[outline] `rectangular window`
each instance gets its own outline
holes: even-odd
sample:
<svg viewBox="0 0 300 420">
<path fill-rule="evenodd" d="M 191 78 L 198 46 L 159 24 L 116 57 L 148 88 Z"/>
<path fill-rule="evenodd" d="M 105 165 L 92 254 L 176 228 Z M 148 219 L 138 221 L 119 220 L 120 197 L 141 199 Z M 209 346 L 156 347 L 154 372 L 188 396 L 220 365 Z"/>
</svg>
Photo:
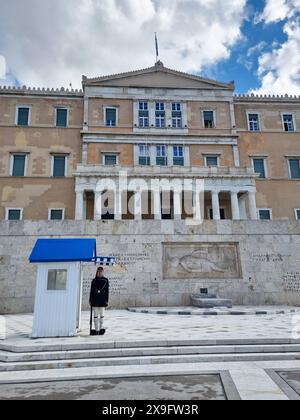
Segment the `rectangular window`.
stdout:
<svg viewBox="0 0 300 420">
<path fill-rule="evenodd" d="M 148 128 L 149 126 L 149 111 L 148 102 L 140 102 L 139 105 L 139 127 L 142 128 Z"/>
<path fill-rule="evenodd" d="M 139 165 L 146 166 L 150 166 L 150 147 L 147 145 L 140 145 L 139 148 Z"/>
<path fill-rule="evenodd" d="M 57 108 L 56 111 L 56 127 L 62 128 L 66 128 L 68 123 L 68 109 L 62 108 Z"/>
<path fill-rule="evenodd" d="M 205 159 L 205 166 L 210 167 L 215 167 L 219 166 L 219 160 L 218 156 L 206 156 Z"/>
<path fill-rule="evenodd" d="M 259 219 L 262 220 L 271 220 L 272 218 L 271 214 L 271 210 L 267 209 L 262 209 L 258 210 L 259 212 Z"/>
<path fill-rule="evenodd" d="M 21 155 L 17 154 L 12 156 L 12 166 L 11 175 L 14 177 L 23 177 L 25 176 L 26 160 L 26 155 Z"/>
<path fill-rule="evenodd" d="M 174 146 L 173 149 L 173 165 L 176 166 L 184 166 L 184 151 L 183 146 Z"/>
<path fill-rule="evenodd" d="M 66 175 L 66 156 L 54 156 L 52 157 L 53 161 L 53 169 L 52 176 L 55 177 L 65 177 Z"/>
<path fill-rule="evenodd" d="M 60 269 L 61 270 L 52 270 L 52 269 L 48 271 L 47 287 L 47 291 L 66 291 L 67 287 L 67 276 L 68 272 L 69 271 Z"/>
<path fill-rule="evenodd" d="M 255 173 L 259 173 L 260 175 L 260 177 L 258 178 L 265 179 L 266 177 L 265 160 L 265 159 L 260 158 L 256 158 L 254 159 L 253 160 L 253 165 Z"/>
<path fill-rule="evenodd" d="M 57 221 L 62 220 L 64 220 L 64 210 L 62 209 L 50 209 L 49 212 L 49 220 Z"/>
<path fill-rule="evenodd" d="M 290 173 L 291 179 L 300 179 L 300 159 L 290 159 L 289 161 L 290 169 Z"/>
<path fill-rule="evenodd" d="M 17 110 L 18 114 L 17 115 L 17 125 L 22 126 L 29 126 L 29 120 L 30 108 L 28 107 L 18 107 Z"/>
<path fill-rule="evenodd" d="M 284 131 L 289 132 L 294 132 L 295 130 L 293 116 L 292 114 L 285 114 L 284 113 L 283 118 Z"/>
<path fill-rule="evenodd" d="M 156 128 L 165 128 L 165 105 L 166 104 L 158 102 L 160 103 L 156 103 L 156 110 L 155 114 L 156 124 Z"/>
<path fill-rule="evenodd" d="M 166 146 L 157 146 L 156 149 L 156 164 L 159 166 L 167 166 L 167 153 Z"/>
<path fill-rule="evenodd" d="M 22 220 L 22 209 L 7 209 L 7 212 L 6 219 L 10 221 L 18 221 Z"/>
<path fill-rule="evenodd" d="M 249 131 L 260 131 L 259 116 L 258 114 L 248 114 L 248 119 Z"/>
<path fill-rule="evenodd" d="M 300 209 L 297 209 L 295 210 L 296 220 L 300 220 Z"/>
<path fill-rule="evenodd" d="M 215 128 L 214 111 L 203 111 L 204 126 L 206 129 L 210 129 Z"/>
<path fill-rule="evenodd" d="M 117 110 L 114 108 L 106 108 L 105 110 L 105 114 L 106 126 L 111 127 L 116 127 L 117 123 Z"/>
<path fill-rule="evenodd" d="M 104 155 L 104 165 L 107 166 L 113 166 L 117 165 L 117 155 L 113 154 L 108 154 Z"/>
<path fill-rule="evenodd" d="M 175 128 L 182 128 L 182 115 L 181 104 L 179 103 L 172 103 L 172 127 Z"/>
</svg>

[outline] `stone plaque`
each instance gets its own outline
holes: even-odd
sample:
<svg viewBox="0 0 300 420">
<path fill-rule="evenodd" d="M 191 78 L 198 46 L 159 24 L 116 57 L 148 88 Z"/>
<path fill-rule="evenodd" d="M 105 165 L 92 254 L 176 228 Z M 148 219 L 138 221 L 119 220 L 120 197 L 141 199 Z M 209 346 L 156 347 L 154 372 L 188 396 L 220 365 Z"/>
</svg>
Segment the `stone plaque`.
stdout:
<svg viewBox="0 0 300 420">
<path fill-rule="evenodd" d="M 241 270 L 238 245 L 237 243 L 170 243 L 164 244 L 163 265 L 164 279 L 220 279 L 241 278 Z"/>
</svg>

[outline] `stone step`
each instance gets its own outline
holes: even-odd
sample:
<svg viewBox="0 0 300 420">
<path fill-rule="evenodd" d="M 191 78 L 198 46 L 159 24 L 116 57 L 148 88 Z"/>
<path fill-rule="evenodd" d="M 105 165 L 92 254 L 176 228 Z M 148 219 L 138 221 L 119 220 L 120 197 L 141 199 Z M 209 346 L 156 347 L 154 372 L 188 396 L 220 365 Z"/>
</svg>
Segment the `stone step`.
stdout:
<svg viewBox="0 0 300 420">
<path fill-rule="evenodd" d="M 233 307 L 233 303 L 232 300 L 228 299 L 214 298 L 202 298 L 192 297 L 192 305 L 199 308 L 216 308 L 220 307 L 231 308 Z"/>
<path fill-rule="evenodd" d="M 38 371 L 57 369 L 69 369 L 78 368 L 101 367 L 133 366 L 144 365 L 169 364 L 200 363 L 215 363 L 259 361 L 297 360 L 300 360 L 300 356 L 299 352 L 291 352 L 287 353 L 273 353 L 255 354 L 251 353 L 237 354 L 227 354 L 185 355 L 149 356 L 101 358 L 51 361 L 14 362 L 16 363 L 0 363 L 0 372 L 8 372 L 27 371 L 40 370 Z"/>
<path fill-rule="evenodd" d="M 267 353 L 291 353 L 300 352 L 300 344 L 285 344 L 281 345 L 227 345 L 205 346 L 185 346 L 163 347 L 148 347 L 101 349 L 97 349 L 70 351 L 37 352 L 19 353 L 15 353 L 0 351 L 0 362 L 10 363 L 17 362 L 52 361 L 63 360 L 84 359 L 122 357 L 154 356 L 161 355 L 167 356 L 170 355 L 187 355 L 220 354 Z"/>
</svg>

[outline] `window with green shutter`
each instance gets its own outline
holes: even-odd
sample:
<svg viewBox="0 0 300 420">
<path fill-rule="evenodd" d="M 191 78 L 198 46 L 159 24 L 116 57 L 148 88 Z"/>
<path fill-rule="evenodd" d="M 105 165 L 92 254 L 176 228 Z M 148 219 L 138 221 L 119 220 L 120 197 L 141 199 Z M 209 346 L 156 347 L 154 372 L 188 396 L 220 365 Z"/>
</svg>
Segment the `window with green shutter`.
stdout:
<svg viewBox="0 0 300 420">
<path fill-rule="evenodd" d="M 294 179 L 300 179 L 300 159 L 291 159 L 289 160 L 290 170 L 291 178 Z"/>
<path fill-rule="evenodd" d="M 68 110 L 63 108 L 57 108 L 56 111 L 56 127 L 64 128 L 67 127 L 68 114 Z"/>
<path fill-rule="evenodd" d="M 265 164 L 265 160 L 260 158 L 261 159 L 253 159 L 253 164 L 255 173 L 261 174 L 259 178 L 264 179 L 266 178 Z"/>
<path fill-rule="evenodd" d="M 21 209 L 9 209 L 8 212 L 8 220 L 11 221 L 16 221 L 21 220 Z"/>
<path fill-rule="evenodd" d="M 18 109 L 18 113 L 17 124 L 20 126 L 28 126 L 29 124 L 29 113 L 30 109 L 27 107 L 19 107 Z"/>
<path fill-rule="evenodd" d="M 13 159 L 12 176 L 17 177 L 24 177 L 25 175 L 26 157 L 26 155 L 13 155 Z"/>
<path fill-rule="evenodd" d="M 53 177 L 65 177 L 66 175 L 66 157 L 64 156 L 53 156 Z"/>
</svg>

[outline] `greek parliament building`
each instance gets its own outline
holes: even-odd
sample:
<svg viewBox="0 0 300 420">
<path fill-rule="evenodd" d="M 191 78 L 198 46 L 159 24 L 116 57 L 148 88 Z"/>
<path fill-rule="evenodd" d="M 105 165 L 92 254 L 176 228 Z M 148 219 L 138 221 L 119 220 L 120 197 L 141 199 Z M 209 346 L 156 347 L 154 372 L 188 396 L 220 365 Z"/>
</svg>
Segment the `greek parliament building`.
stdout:
<svg viewBox="0 0 300 420">
<path fill-rule="evenodd" d="M 1 87 L 0 92 L 0 219 L 4 270 L 6 244 L 14 238 L 38 235 L 96 235 L 109 253 L 118 254 L 126 271 L 126 262 L 131 261 L 127 272 L 111 275 L 116 282 L 115 292 L 128 297 L 127 304 L 179 303 L 178 299 L 169 300 L 168 286 L 172 290 L 177 280 L 188 279 L 181 302 L 187 302 L 187 295 L 205 285 L 242 303 L 245 295 L 247 302 L 298 302 L 300 275 L 299 259 L 292 257 L 293 253 L 299 254 L 300 191 L 300 98 L 293 96 L 273 96 L 235 95 L 234 83 L 223 83 L 169 69 L 159 61 L 151 68 L 92 79 L 82 76 L 82 91 Z M 150 184 L 153 179 L 190 180 L 193 187 L 198 179 L 204 181 L 203 199 L 198 201 L 194 190 L 181 193 L 170 191 L 168 198 L 159 188 L 151 192 Z M 203 226 L 189 228 L 185 222 L 191 215 L 187 204 L 190 193 L 192 213 L 202 201 L 201 216 L 204 220 Z M 133 187 L 124 191 L 119 187 L 122 173 Z M 142 179 L 150 189 L 134 187 L 134 179 Z M 110 190 L 102 180 L 114 181 L 116 187 Z M 266 275 L 260 279 L 256 266 Z M 116 297 L 116 307 L 122 298 Z M 128 279 L 120 285 L 121 278 Z M 32 297 L 28 291 L 28 303 Z"/>
</svg>

